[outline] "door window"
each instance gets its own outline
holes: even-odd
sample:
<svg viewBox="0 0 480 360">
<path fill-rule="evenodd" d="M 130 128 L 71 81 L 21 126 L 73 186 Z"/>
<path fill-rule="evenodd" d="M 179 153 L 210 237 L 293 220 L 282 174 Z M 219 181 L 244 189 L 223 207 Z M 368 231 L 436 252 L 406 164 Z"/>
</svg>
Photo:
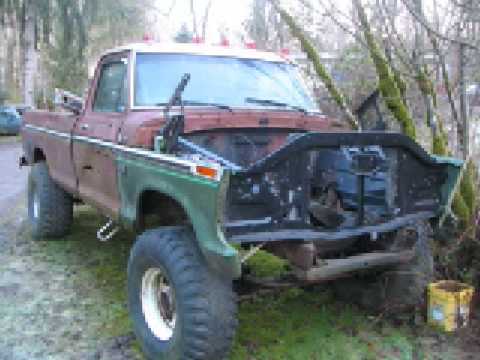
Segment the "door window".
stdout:
<svg viewBox="0 0 480 360">
<path fill-rule="evenodd" d="M 121 62 L 114 62 L 114 63 L 103 64 L 101 71 L 100 78 L 98 82 L 93 109 L 96 112 L 123 112 L 125 109 L 126 87 L 125 77 L 126 73 L 126 65 Z"/>
</svg>

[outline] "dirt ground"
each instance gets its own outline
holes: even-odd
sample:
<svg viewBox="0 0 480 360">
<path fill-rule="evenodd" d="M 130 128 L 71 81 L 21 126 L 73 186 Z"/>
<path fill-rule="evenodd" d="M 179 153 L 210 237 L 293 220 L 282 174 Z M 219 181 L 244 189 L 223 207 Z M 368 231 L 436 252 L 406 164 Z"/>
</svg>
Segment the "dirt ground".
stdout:
<svg viewBox="0 0 480 360">
<path fill-rule="evenodd" d="M 25 192 L 28 169 L 19 169 L 18 164 L 21 148 L 18 142 L 0 142 L 0 360 L 67 360 L 86 359 L 115 360 L 140 359 L 129 324 L 123 293 L 125 262 L 128 257 L 129 241 L 122 245 L 116 243 L 100 244 L 95 239 L 96 215 L 79 217 L 82 223 L 76 225 L 72 237 L 64 242 L 35 242 L 30 239 L 25 224 Z M 453 336 L 441 334 L 424 327 L 411 326 L 391 320 L 382 321 L 378 327 L 367 323 L 377 321 L 378 315 L 374 316 L 355 310 L 354 318 L 358 318 L 370 329 L 368 334 L 350 329 L 342 329 L 333 312 L 327 309 L 329 320 L 341 335 L 340 339 L 354 338 L 365 348 L 363 353 L 374 353 L 375 359 L 480 359 L 480 328 L 478 319 L 474 318 L 474 326 Z M 246 303 L 241 305 L 239 339 L 234 350 L 235 359 L 270 359 L 270 357 L 243 355 L 260 337 L 258 328 L 252 329 L 252 336 L 248 332 L 248 326 L 252 326 L 250 315 L 258 310 L 259 316 L 272 307 L 269 300 L 259 305 Z M 408 339 L 407 352 L 383 352 L 377 349 L 385 332 L 383 323 L 391 329 L 401 329 L 401 337 L 391 337 L 393 343 L 399 338 Z M 263 326 L 277 326 L 259 318 Z M 363 359 L 368 357 L 347 356 L 348 359 Z M 279 346 L 279 339 L 271 339 L 273 345 Z M 284 311 L 279 311 L 279 322 L 285 315 Z M 112 257 L 122 259 L 117 263 L 112 263 Z M 389 349 L 396 348 L 394 343 Z M 325 305 L 318 305 L 322 310 Z M 291 338 L 287 333 L 285 339 Z"/>
<path fill-rule="evenodd" d="M 25 192 L 28 170 L 19 168 L 18 159 L 21 154 L 21 145 L 17 142 L 3 141 L 0 146 L 0 360 L 34 360 L 101 359 L 110 360 L 131 359 L 136 357 L 131 351 L 132 334 L 108 339 L 108 334 L 96 333 L 90 330 L 96 329 L 95 323 L 98 318 L 98 307 L 90 305 L 98 294 L 94 291 L 85 291 L 72 280 L 79 268 L 78 263 L 57 261 L 47 256 L 43 245 L 30 240 L 25 230 Z M 89 260 L 83 257 L 84 262 Z"/>
<path fill-rule="evenodd" d="M 16 141 L 12 143 L 7 142 L 3 143 L 0 143 L 0 162 L 1 166 L 0 171 L 1 175 L 0 188 L 0 211 L 4 210 L 8 208 L 8 203 L 16 197 L 24 192 L 27 175 L 27 169 L 21 169 L 19 166 L 19 158 L 21 154 L 21 145 Z"/>
</svg>

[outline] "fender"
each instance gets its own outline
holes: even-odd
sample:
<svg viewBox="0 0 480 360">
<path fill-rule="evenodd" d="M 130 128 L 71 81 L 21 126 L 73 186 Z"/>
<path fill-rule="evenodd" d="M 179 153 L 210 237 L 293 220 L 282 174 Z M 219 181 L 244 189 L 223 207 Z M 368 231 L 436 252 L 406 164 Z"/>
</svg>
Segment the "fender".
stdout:
<svg viewBox="0 0 480 360">
<path fill-rule="evenodd" d="M 23 151 L 23 155 L 20 159 L 20 162 L 21 166 L 27 166 L 31 165 L 35 162 L 34 155 L 34 151 L 35 147 L 33 142 L 30 138 L 26 138 L 22 133 L 23 141 L 22 140 L 23 144 L 22 143 Z"/>
<path fill-rule="evenodd" d="M 120 221 L 124 226 L 133 227 L 137 219 L 140 198 L 142 193 L 147 190 L 156 191 L 170 197 L 175 200 L 182 206 L 190 220 L 200 249 L 210 267 L 223 276 L 227 275 L 233 278 L 238 278 L 241 274 L 241 263 L 237 251 L 226 242 L 222 227 L 226 192 L 229 182 L 229 173 L 225 172 L 220 181 L 194 175 L 188 172 L 139 157 L 133 157 L 121 154 L 117 158 L 117 169 L 118 183 L 121 200 Z"/>
</svg>

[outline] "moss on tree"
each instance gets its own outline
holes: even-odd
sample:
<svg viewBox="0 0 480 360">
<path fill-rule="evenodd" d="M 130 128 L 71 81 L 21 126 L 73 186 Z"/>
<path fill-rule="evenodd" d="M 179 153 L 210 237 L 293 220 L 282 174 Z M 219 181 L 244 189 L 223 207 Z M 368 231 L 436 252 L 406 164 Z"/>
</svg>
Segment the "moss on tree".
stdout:
<svg viewBox="0 0 480 360">
<path fill-rule="evenodd" d="M 447 155 L 447 145 L 444 138 L 441 134 L 435 134 L 433 138 L 433 152 L 434 154 L 443 156 Z"/>
<path fill-rule="evenodd" d="M 444 130 L 443 122 L 438 116 L 437 119 L 437 128 L 433 135 L 433 154 L 441 156 L 446 156 L 449 154 L 448 147 L 448 139 L 447 135 Z"/>
<path fill-rule="evenodd" d="M 406 95 L 407 89 L 407 85 L 405 81 L 403 79 L 400 72 L 397 68 L 393 67 L 392 66 L 392 70 L 395 82 L 400 92 L 402 101 L 406 107 L 407 105 Z"/>
<path fill-rule="evenodd" d="M 433 104 L 434 107 L 437 108 L 437 98 L 435 90 L 434 85 L 428 73 L 428 71 L 426 67 L 425 66 L 422 70 L 418 71 L 418 72 L 415 79 L 416 79 L 418 85 L 422 93 L 431 97 Z"/>
<path fill-rule="evenodd" d="M 452 205 L 452 211 L 460 221 L 461 226 L 468 226 L 471 220 L 473 214 L 476 208 L 475 186 L 474 169 L 473 164 L 469 163 L 460 175 L 462 178 L 460 184 L 460 186 L 455 189 L 455 194 Z M 450 155 L 448 149 L 448 138 L 444 131 L 442 122 L 439 121 L 437 131 L 433 138 L 433 153 L 437 155 L 444 156 Z"/>
<path fill-rule="evenodd" d="M 470 221 L 470 213 L 469 209 L 464 200 L 462 195 L 461 195 L 460 191 L 457 191 L 454 197 L 452 204 L 452 210 L 453 212 L 457 217 L 460 222 L 461 226 L 466 226 Z"/>
<path fill-rule="evenodd" d="M 470 214 L 474 213 L 476 206 L 475 186 L 474 171 L 474 166 L 470 161 L 464 172 L 460 185 L 460 191 L 465 204 L 469 210 Z"/>
<path fill-rule="evenodd" d="M 307 57 L 312 63 L 316 73 L 322 81 L 325 86 L 336 103 L 344 113 L 348 122 L 353 129 L 358 129 L 359 127 L 358 121 L 347 105 L 345 97 L 337 87 L 326 69 L 321 62 L 320 56 L 312 42 L 308 38 L 300 26 L 296 22 L 293 17 L 282 8 L 281 8 L 277 2 L 272 0 L 272 4 L 285 22 L 289 28 L 292 35 L 294 37 L 299 41 L 304 52 L 306 53 Z"/>
<path fill-rule="evenodd" d="M 414 122 L 402 98 L 402 94 L 393 72 L 385 56 L 381 51 L 375 40 L 370 28 L 368 20 L 362 5 L 359 0 L 356 0 L 355 3 L 359 18 L 367 45 L 376 70 L 379 83 L 379 89 L 384 99 L 387 106 L 396 120 L 401 126 L 404 133 L 413 139 L 417 138 Z"/>
<path fill-rule="evenodd" d="M 459 220 L 462 227 L 467 227 L 470 223 L 476 207 L 474 170 L 473 164 L 469 163 L 462 171 L 460 175 L 461 177 L 460 185 L 454 191 L 456 192 L 452 203 L 452 210 Z M 433 152 L 435 155 L 446 156 L 451 155 L 448 146 L 448 138 L 445 132 L 442 120 L 437 114 L 437 127 L 433 135 Z M 436 95 L 433 84 L 425 68 L 417 74 L 416 80 L 422 93 L 432 98 L 435 110 L 437 105 Z"/>
</svg>

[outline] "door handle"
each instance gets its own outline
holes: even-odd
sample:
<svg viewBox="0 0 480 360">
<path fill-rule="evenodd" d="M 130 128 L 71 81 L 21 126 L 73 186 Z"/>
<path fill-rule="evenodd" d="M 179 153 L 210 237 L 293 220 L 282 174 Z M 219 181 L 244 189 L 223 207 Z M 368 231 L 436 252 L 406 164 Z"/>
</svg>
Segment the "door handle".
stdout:
<svg viewBox="0 0 480 360">
<path fill-rule="evenodd" d="M 80 128 L 82 129 L 80 130 L 85 130 L 85 131 L 89 129 L 89 124 L 82 124 Z"/>
</svg>

